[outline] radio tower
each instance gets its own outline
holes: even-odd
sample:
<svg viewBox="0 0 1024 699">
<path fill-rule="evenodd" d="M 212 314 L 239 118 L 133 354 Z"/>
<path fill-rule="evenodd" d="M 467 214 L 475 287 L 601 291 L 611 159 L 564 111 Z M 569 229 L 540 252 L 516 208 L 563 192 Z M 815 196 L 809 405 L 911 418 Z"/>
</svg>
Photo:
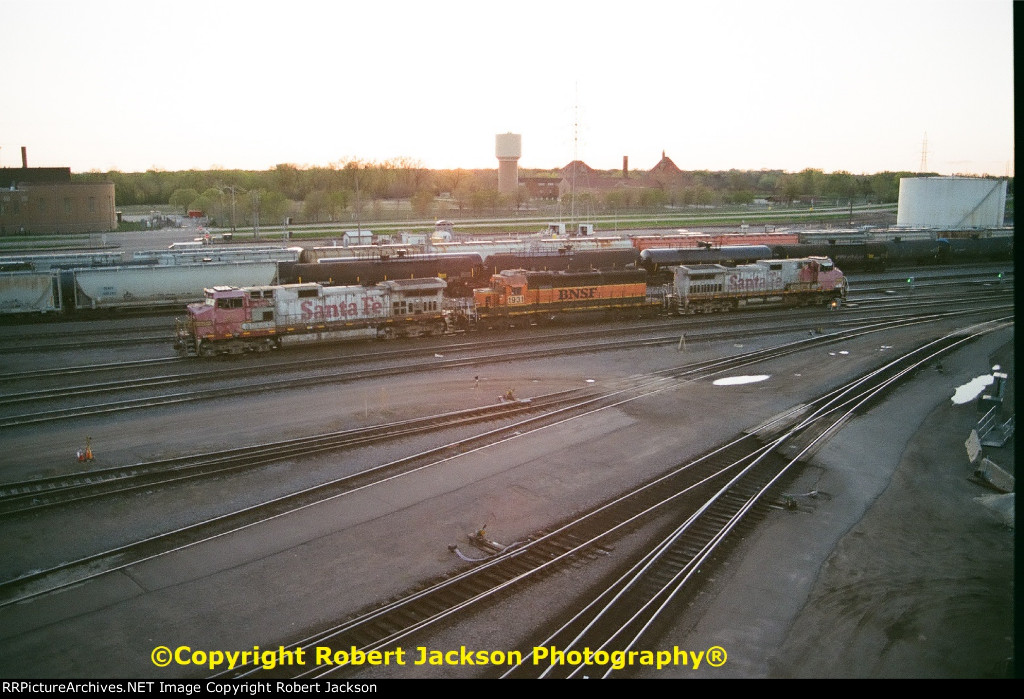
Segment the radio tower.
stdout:
<svg viewBox="0 0 1024 699">
<path fill-rule="evenodd" d="M 925 132 L 922 145 L 921 160 L 919 170 L 922 173 L 927 172 L 927 133 Z"/>
</svg>

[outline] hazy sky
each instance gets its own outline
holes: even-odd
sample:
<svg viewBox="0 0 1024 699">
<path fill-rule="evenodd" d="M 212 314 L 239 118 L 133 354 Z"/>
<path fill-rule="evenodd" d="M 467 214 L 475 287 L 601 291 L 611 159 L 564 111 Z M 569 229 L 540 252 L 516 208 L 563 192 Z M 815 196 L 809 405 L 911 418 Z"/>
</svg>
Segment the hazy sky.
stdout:
<svg viewBox="0 0 1024 699">
<path fill-rule="evenodd" d="M 1013 174 L 1013 14 L 1010 0 L 657 0 L 526 0 L 521 2 L 236 0 L 152 2 L 133 0 L 0 0 L 3 87 L 0 91 L 0 167 L 18 167 L 26 145 L 30 167 L 70 166 L 72 171 L 235 168 L 264 170 L 280 163 L 321 166 L 340 161 L 409 158 L 429 168 L 496 168 L 494 135 L 510 131 L 522 135 L 521 168 L 555 168 L 577 157 L 599 169 L 620 168 L 625 155 L 633 169 L 649 169 L 665 151 L 681 169 L 820 169 L 858 173 L 919 169 L 925 133 L 930 172 Z"/>
</svg>

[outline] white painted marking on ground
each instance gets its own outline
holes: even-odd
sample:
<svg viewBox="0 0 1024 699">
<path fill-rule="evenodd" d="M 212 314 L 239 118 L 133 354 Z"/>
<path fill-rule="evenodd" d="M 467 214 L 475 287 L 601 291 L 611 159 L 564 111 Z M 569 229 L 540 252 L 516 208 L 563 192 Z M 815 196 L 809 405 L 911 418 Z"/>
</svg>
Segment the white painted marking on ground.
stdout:
<svg viewBox="0 0 1024 699">
<path fill-rule="evenodd" d="M 741 376 L 721 378 L 713 381 L 713 385 L 735 385 L 753 383 L 763 381 L 768 379 L 771 375 L 750 375 L 746 376 Z"/>
</svg>

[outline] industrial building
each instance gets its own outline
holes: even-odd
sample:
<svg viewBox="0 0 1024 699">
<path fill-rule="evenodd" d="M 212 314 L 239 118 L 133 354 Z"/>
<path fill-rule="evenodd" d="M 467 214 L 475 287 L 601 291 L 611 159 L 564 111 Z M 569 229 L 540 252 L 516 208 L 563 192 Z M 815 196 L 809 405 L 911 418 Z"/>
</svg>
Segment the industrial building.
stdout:
<svg viewBox="0 0 1024 699">
<path fill-rule="evenodd" d="M 115 189 L 113 182 L 72 183 L 70 168 L 28 168 L 26 151 L 22 148 L 22 168 L 0 168 L 0 235 L 107 232 L 116 230 Z"/>
</svg>

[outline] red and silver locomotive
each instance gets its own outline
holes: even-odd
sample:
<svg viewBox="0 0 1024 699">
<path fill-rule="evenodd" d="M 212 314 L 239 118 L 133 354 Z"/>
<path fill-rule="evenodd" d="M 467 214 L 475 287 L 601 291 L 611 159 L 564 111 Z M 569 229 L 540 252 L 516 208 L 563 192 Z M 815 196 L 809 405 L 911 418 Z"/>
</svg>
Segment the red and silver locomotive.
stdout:
<svg viewBox="0 0 1024 699">
<path fill-rule="evenodd" d="M 675 269 L 673 294 L 670 298 L 670 307 L 678 313 L 697 313 L 732 310 L 749 306 L 775 305 L 794 306 L 837 304 L 847 296 L 848 283 L 842 272 L 826 257 L 809 257 L 800 259 L 778 260 L 762 260 L 752 264 L 727 267 L 716 264 L 681 266 Z"/>
<path fill-rule="evenodd" d="M 286 344 L 340 339 L 442 334 L 447 328 L 442 304 L 446 282 L 438 278 L 388 280 L 372 286 L 326 286 L 316 283 L 273 286 L 237 287 L 217 286 L 205 290 L 205 302 L 188 305 L 188 317 L 177 324 L 176 347 L 182 353 L 203 356 L 215 354 L 270 350 Z"/>
</svg>

